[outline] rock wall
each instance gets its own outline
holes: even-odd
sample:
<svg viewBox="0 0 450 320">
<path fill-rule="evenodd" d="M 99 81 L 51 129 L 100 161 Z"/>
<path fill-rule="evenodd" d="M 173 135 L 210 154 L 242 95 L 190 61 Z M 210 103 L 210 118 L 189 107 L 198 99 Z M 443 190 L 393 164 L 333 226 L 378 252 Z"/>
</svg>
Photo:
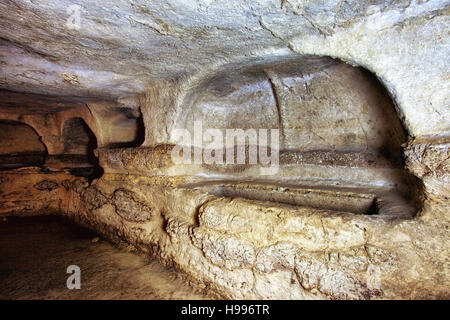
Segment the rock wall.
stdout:
<svg viewBox="0 0 450 320">
<path fill-rule="evenodd" d="M 206 289 L 227 298 L 264 299 L 448 299 L 450 286 L 449 243 L 449 80 L 448 1 L 249 1 L 119 1 L 102 0 L 83 8 L 82 27 L 67 31 L 65 11 L 72 1 L 66 0 L 44 4 L 22 1 L 0 3 L 0 62 L 5 75 L 0 82 L 0 120 L 25 124 L 35 129 L 34 142 L 16 150 L 13 141 L 22 140 L 32 132 L 14 137 L 4 129 L 2 154 L 45 150 L 43 160 L 28 168 L 4 167 L 0 174 L 0 215 L 62 214 L 101 233 L 108 238 L 160 258 L 163 262 L 184 272 Z M 260 175 L 262 165 L 246 162 L 236 165 L 174 163 L 170 155 L 177 143 L 176 129 L 185 129 L 193 135 L 198 120 L 219 131 L 229 128 L 280 129 L 279 169 L 275 175 Z M 97 149 L 93 151 L 69 123 L 74 117 L 86 125 L 95 137 Z M 98 174 L 81 174 L 87 164 L 75 156 L 89 152 Z"/>
<path fill-rule="evenodd" d="M 51 172 L 47 172 L 36 167 L 31 167 L 5 171 L 0 171 L 0 216 L 20 216 L 37 215 L 60 214 L 67 211 L 71 205 L 72 197 L 72 191 L 68 187 L 73 179 L 77 179 L 69 171 Z"/>
<path fill-rule="evenodd" d="M 386 214 L 367 215 L 354 213 L 349 210 L 332 210 L 285 204 L 278 202 L 219 196 L 187 184 L 188 178 L 179 176 L 141 175 L 106 173 L 99 179 L 90 184 L 83 178 L 76 178 L 67 173 L 44 173 L 29 169 L 1 173 L 2 215 L 11 215 L 61 213 L 115 241 L 128 243 L 138 250 L 159 257 L 164 263 L 183 271 L 206 288 L 226 298 L 263 299 L 325 299 L 448 298 L 448 266 L 445 262 L 448 256 L 448 197 L 427 187 L 424 208 L 413 218 Z M 439 153 L 433 155 L 434 148 L 429 146 L 428 157 L 439 158 Z M 122 149 L 107 151 L 118 156 Z M 341 193 L 337 198 L 352 197 Z M 139 161 L 147 157 L 134 157 Z M 16 179 L 25 175 L 27 179 Z"/>
<path fill-rule="evenodd" d="M 166 264 L 177 267 L 212 290 L 227 298 L 264 299 L 371 299 L 402 298 L 409 299 L 448 298 L 448 266 L 444 262 L 448 256 L 448 222 L 433 216 L 439 211 L 445 215 L 448 211 L 448 203 L 427 203 L 426 208 L 415 219 L 383 215 L 372 216 L 307 207 L 295 207 L 269 202 L 216 196 L 195 189 L 178 187 L 179 181 L 173 180 L 169 186 L 167 179 L 113 174 L 105 174 L 98 182 L 81 190 L 79 185 L 73 184 L 75 202 L 66 213 L 74 219 L 104 233 L 108 237 L 130 243 L 138 250 L 159 256 Z"/>
</svg>

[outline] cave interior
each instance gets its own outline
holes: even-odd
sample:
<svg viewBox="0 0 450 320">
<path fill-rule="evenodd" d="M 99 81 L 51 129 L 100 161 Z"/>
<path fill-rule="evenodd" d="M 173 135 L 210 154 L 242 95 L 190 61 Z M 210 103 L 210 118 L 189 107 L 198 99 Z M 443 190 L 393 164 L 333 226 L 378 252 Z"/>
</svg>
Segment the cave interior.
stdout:
<svg viewBox="0 0 450 320">
<path fill-rule="evenodd" d="M 448 47 L 435 44 L 440 28 L 430 28 L 431 22 L 448 29 L 448 5 L 441 1 L 403 6 L 404 1 L 378 1 L 378 5 L 342 3 L 338 9 L 326 1 L 281 1 L 281 8 L 266 4 L 239 4 L 225 16 L 225 4 L 198 0 L 198 7 L 179 1 L 101 1 L 83 9 L 81 28 L 68 28 L 65 9 L 77 1 L 42 3 L 10 1 L 0 4 L 0 63 L 4 76 L 0 83 L 0 271 L 0 299 L 358 299 L 449 299 L 449 170 Z M 82 290 L 68 290 L 66 267 L 76 264 L 82 271 Z M 181 149 L 184 161 L 174 161 L 174 149 Z M 239 130 L 241 136 L 226 141 L 230 130 Z M 395 17 L 397 24 L 384 26 Z M 409 38 L 418 34 L 428 40 Z M 241 146 L 222 143 L 240 141 Z M 333 13 L 334 23 L 325 17 Z M 28 17 L 29 28 L 22 17 Z"/>
</svg>

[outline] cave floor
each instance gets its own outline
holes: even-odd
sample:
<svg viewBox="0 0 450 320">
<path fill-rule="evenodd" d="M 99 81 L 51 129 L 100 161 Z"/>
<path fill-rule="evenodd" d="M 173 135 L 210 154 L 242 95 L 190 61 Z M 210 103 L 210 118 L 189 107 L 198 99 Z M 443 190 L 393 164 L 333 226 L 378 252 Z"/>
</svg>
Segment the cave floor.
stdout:
<svg viewBox="0 0 450 320">
<path fill-rule="evenodd" d="M 0 220 L 0 299 L 208 299 L 204 295 L 193 288 L 175 271 L 161 265 L 157 260 L 118 248 L 114 246 L 91 231 L 80 227 L 60 217 L 47 216 L 41 217 L 9 218 Z M 68 265 L 78 265 L 81 271 L 81 289 L 69 290 L 66 285 L 67 278 L 71 275 L 66 273 Z"/>
</svg>

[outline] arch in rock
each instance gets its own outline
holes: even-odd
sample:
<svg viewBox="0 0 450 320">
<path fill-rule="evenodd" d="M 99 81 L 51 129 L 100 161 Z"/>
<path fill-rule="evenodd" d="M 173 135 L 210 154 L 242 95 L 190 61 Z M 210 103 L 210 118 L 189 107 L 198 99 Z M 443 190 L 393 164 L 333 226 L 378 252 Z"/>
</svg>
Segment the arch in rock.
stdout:
<svg viewBox="0 0 450 320">
<path fill-rule="evenodd" d="M 201 119 L 212 128 L 277 128 L 281 130 L 282 149 L 307 151 L 316 150 L 352 151 L 375 150 L 389 157 L 394 157 L 401 152 L 400 145 L 406 141 L 407 134 L 397 113 L 393 101 L 384 87 L 370 72 L 362 68 L 353 67 L 341 61 L 327 57 L 307 56 L 295 56 L 274 59 L 268 58 L 225 66 L 200 82 L 185 94 L 182 105 L 184 106 L 175 122 L 174 128 L 192 128 L 194 121 Z"/>
<path fill-rule="evenodd" d="M 31 126 L 22 122 L 7 120 L 0 120 L 0 169 L 10 169 L 33 166 L 41 166 L 44 164 L 47 153 L 47 149 L 36 130 Z"/>
<path fill-rule="evenodd" d="M 96 136 L 91 129 L 81 117 L 74 117 L 66 120 L 62 127 L 62 131 L 63 151 L 62 156 L 63 160 L 71 162 L 72 172 L 73 174 L 91 177 L 97 177 L 101 175 L 102 171 L 98 164 L 98 159 L 93 151 L 98 147 Z M 86 171 L 85 168 L 89 168 Z"/>
<path fill-rule="evenodd" d="M 225 180 L 240 175 L 240 179 L 269 179 L 270 183 L 285 184 L 292 180 L 304 185 L 312 185 L 321 190 L 338 187 L 361 188 L 370 193 L 367 188 L 388 188 L 380 192 L 386 194 L 388 190 L 397 190 L 407 197 L 412 183 L 415 189 L 417 183 L 404 168 L 402 144 L 407 141 L 408 136 L 401 118 L 389 93 L 376 77 L 366 69 L 349 65 L 340 60 L 327 57 L 297 56 L 270 57 L 226 65 L 201 80 L 184 94 L 178 116 L 172 128 L 168 129 L 169 134 L 168 143 L 178 144 L 173 135 L 173 129 L 182 128 L 187 129 L 193 137 L 196 121 L 202 120 L 203 130 L 210 128 L 222 130 L 225 137 L 225 129 L 266 129 L 275 128 L 280 130 L 280 167 L 282 178 L 262 178 L 242 166 L 238 168 L 210 167 L 203 166 L 205 174 L 219 173 Z M 404 209 L 411 215 L 417 209 Z M 374 205 L 367 212 L 378 212 Z"/>
</svg>

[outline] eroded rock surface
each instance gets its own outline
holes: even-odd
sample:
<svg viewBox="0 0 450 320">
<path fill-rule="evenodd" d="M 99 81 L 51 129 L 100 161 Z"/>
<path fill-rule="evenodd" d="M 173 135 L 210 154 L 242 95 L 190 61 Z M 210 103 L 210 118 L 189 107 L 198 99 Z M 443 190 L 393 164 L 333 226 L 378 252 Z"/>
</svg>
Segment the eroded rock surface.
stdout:
<svg viewBox="0 0 450 320">
<path fill-rule="evenodd" d="M 114 242 L 126 244 L 182 272 L 207 291 L 226 298 L 251 299 L 448 299 L 450 290 L 449 245 L 449 145 L 450 141 L 449 76 L 449 0 L 413 1 L 230 1 L 132 0 L 86 2 L 13 0 L 0 2 L 0 216 L 60 214 L 93 229 Z M 245 159 L 240 163 L 174 162 L 172 151 L 187 142 L 176 139 L 180 128 L 192 137 L 198 129 L 215 129 L 224 137 L 227 129 L 279 129 L 279 144 L 269 150 L 280 157 L 276 174 L 262 174 L 265 165 Z M 194 143 L 193 153 L 210 151 L 207 139 Z M 245 147 L 247 152 L 257 144 L 249 142 Z M 78 11 L 79 21 L 70 16 Z"/>
<path fill-rule="evenodd" d="M 145 204 L 136 199 L 132 192 L 128 191 L 125 189 L 118 189 L 114 192 L 113 199 L 113 203 L 115 207 L 116 211 L 122 218 L 126 220 L 138 222 L 142 222 L 148 220 L 152 218 L 152 209 Z"/>
</svg>

